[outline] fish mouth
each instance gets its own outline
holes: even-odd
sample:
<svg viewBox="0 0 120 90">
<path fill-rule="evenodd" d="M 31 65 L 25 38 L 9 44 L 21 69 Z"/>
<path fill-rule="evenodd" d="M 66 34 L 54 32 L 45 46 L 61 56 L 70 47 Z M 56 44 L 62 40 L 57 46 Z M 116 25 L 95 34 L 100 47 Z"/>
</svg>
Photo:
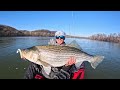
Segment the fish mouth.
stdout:
<svg viewBox="0 0 120 90">
<path fill-rule="evenodd" d="M 20 49 L 18 49 L 16 53 L 20 53 L 20 57 L 22 58 L 22 53 Z"/>
<path fill-rule="evenodd" d="M 22 52 L 21 51 L 19 48 L 16 53 Z"/>
</svg>

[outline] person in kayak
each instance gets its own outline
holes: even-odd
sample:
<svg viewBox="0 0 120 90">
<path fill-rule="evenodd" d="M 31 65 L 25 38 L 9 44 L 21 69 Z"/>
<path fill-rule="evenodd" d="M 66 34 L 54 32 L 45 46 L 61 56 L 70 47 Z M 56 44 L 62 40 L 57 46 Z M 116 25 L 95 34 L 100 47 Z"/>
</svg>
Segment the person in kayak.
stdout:
<svg viewBox="0 0 120 90">
<path fill-rule="evenodd" d="M 80 73 L 80 70 L 78 70 L 82 67 L 76 68 L 75 64 L 76 60 L 76 59 L 75 57 L 71 57 L 67 60 L 69 61 L 64 66 L 55 68 L 53 67 L 52 66 L 51 71 L 49 77 L 49 78 L 54 79 L 75 79 L 80 75 L 76 75 Z M 24 79 L 49 79 L 47 78 L 48 76 L 44 71 L 42 65 L 39 65 L 32 62 L 30 62 L 30 65 L 28 67 L 26 72 L 25 73 Z M 55 38 L 56 38 L 55 40 L 51 39 L 50 42 L 47 43 L 50 45 L 57 45 L 64 46 L 66 45 L 65 40 L 65 36 L 66 36 L 65 32 L 61 31 L 57 31 L 55 34 Z M 83 75 L 82 74 L 82 78 L 84 78 L 84 75 Z M 23 59 L 25 59 L 24 57 Z M 83 73 L 84 74 L 84 71 Z"/>
</svg>

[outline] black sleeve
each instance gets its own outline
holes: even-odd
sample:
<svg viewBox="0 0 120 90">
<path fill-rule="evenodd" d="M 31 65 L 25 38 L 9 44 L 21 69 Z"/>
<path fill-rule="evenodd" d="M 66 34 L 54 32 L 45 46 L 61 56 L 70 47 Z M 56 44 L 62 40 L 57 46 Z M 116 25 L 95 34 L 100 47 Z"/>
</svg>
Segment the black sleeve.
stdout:
<svg viewBox="0 0 120 90">
<path fill-rule="evenodd" d="M 35 74 L 38 72 L 39 68 L 37 64 L 31 62 L 27 69 L 26 73 L 25 71 L 24 79 L 34 79 Z"/>
<path fill-rule="evenodd" d="M 72 67 L 70 66 L 65 66 L 65 65 L 61 68 L 65 71 L 70 71 L 68 70 Z"/>
<path fill-rule="evenodd" d="M 77 69 L 74 63 L 73 65 L 67 66 L 63 66 L 62 68 L 63 70 L 68 72 L 70 74 L 75 73 L 73 72 L 77 71 Z"/>
</svg>

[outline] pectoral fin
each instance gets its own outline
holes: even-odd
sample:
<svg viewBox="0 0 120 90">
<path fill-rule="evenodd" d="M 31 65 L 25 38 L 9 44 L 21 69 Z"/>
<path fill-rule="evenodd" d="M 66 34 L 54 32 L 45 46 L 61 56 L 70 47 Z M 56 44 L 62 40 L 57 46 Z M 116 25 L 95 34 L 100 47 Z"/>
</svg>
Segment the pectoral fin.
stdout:
<svg viewBox="0 0 120 90">
<path fill-rule="evenodd" d="M 48 76 L 51 71 L 51 65 L 39 59 L 39 60 L 43 67 L 46 74 L 47 74 Z"/>
<path fill-rule="evenodd" d="M 46 67 L 51 66 L 51 65 L 39 59 L 38 59 L 42 65 L 44 65 Z"/>
</svg>

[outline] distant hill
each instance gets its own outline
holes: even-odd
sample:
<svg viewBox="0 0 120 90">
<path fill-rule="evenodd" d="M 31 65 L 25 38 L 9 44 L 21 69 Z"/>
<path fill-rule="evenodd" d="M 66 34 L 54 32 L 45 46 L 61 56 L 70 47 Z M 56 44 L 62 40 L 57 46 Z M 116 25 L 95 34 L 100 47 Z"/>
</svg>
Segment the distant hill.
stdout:
<svg viewBox="0 0 120 90">
<path fill-rule="evenodd" d="M 0 25 L 0 36 L 22 36 L 24 34 L 22 32 L 12 27 L 4 25 Z"/>
<path fill-rule="evenodd" d="M 51 37 L 52 35 L 53 37 L 56 31 L 52 31 L 43 29 L 39 30 L 30 31 L 26 30 L 18 30 L 15 28 L 10 26 L 4 25 L 0 25 L 0 36 L 9 36 L 7 37 L 12 36 L 46 36 L 46 37 L 50 36 Z"/>
<path fill-rule="evenodd" d="M 52 31 L 44 29 L 31 31 L 27 30 L 18 30 L 15 28 L 10 26 L 4 25 L 0 25 L 0 37 L 13 37 L 17 36 L 15 37 L 20 36 L 40 36 L 49 37 L 53 37 L 54 36 L 56 31 Z M 69 35 L 66 35 L 67 38 L 87 38 L 85 37 L 81 37 Z"/>
</svg>

